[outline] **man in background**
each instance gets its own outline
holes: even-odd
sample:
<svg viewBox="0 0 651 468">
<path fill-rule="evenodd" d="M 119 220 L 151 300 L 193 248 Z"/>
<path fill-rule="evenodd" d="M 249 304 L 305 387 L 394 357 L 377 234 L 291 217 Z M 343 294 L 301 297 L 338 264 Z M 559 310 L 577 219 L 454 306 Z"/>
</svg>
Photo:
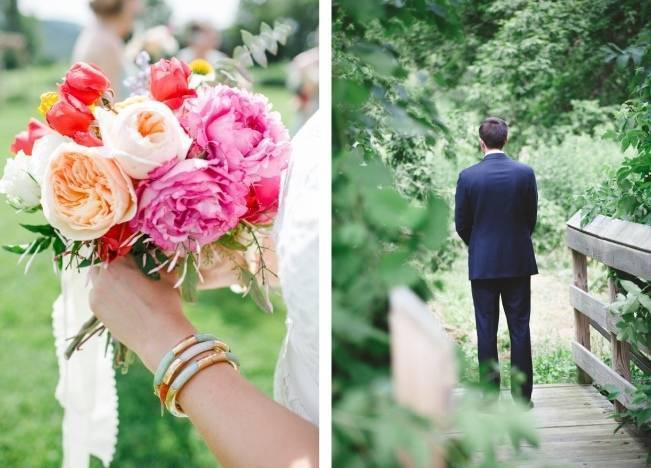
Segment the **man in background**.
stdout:
<svg viewBox="0 0 651 468">
<path fill-rule="evenodd" d="M 455 223 L 457 232 L 469 249 L 469 278 L 471 282 L 477 330 L 480 377 L 484 384 L 499 392 L 500 380 L 497 340 L 500 297 L 504 308 L 510 336 L 511 346 L 512 381 L 511 392 L 532 407 L 531 398 L 533 378 L 530 331 L 529 327 L 531 303 L 531 276 L 538 273 L 531 237 L 537 221 L 537 189 L 535 175 L 531 167 L 513 160 L 502 151 L 508 139 L 508 126 L 503 119 L 489 117 L 480 124 L 479 141 L 484 157 L 480 162 L 462 171 L 459 176 L 456 191 Z"/>
</svg>

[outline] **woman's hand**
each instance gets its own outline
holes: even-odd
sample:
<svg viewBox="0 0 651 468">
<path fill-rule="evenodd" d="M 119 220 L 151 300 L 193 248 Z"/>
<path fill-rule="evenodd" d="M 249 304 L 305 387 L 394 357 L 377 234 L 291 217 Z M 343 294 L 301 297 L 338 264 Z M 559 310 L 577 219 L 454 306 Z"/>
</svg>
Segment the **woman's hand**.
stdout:
<svg viewBox="0 0 651 468">
<path fill-rule="evenodd" d="M 131 256 L 118 258 L 107 267 L 92 268 L 91 275 L 92 289 L 90 293 L 90 305 L 94 313 L 107 327 L 115 338 L 137 353 L 146 366 L 154 372 L 164 354 L 183 338 L 195 332 L 194 328 L 184 315 L 178 290 L 173 287 L 176 278 L 172 275 L 163 273 L 158 281 L 147 278 L 136 266 Z"/>
</svg>

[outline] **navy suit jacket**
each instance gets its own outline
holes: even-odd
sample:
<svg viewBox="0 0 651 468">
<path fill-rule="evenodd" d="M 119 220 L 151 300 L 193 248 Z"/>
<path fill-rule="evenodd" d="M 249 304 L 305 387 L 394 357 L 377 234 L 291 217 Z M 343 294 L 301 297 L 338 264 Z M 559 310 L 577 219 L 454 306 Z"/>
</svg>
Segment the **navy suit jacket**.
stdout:
<svg viewBox="0 0 651 468">
<path fill-rule="evenodd" d="M 482 161 L 462 171 L 459 176 L 456 190 L 455 223 L 457 232 L 469 248 L 469 280 L 520 277 L 533 275 L 538 273 L 531 237 L 535 227 L 537 218 L 537 189 L 534 171 L 531 167 L 511 159 L 505 153 L 493 153 L 484 157 Z"/>
</svg>

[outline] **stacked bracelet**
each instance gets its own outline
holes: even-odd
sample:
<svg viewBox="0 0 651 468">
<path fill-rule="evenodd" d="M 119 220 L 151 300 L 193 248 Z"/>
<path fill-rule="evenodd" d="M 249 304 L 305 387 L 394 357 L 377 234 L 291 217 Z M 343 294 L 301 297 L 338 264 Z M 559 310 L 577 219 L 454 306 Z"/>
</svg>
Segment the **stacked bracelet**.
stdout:
<svg viewBox="0 0 651 468">
<path fill-rule="evenodd" d="M 184 385 L 201 370 L 214 364 L 221 363 L 229 363 L 236 371 L 239 370 L 239 362 L 236 356 L 229 352 L 214 353 L 208 356 L 193 362 L 183 369 L 183 370 L 174 380 L 170 386 L 165 399 L 165 406 L 172 415 L 179 417 L 186 417 L 176 400 L 177 395 Z"/>
<path fill-rule="evenodd" d="M 239 362 L 235 355 L 231 353 L 228 345 L 214 336 L 207 334 L 195 334 L 184 339 L 180 342 L 162 358 L 154 377 L 154 392 L 161 402 L 173 415 L 181 417 L 185 416 L 176 401 L 176 396 L 183 386 L 199 371 L 211 365 L 223 362 L 231 364 L 237 371 L 239 367 Z"/>
</svg>

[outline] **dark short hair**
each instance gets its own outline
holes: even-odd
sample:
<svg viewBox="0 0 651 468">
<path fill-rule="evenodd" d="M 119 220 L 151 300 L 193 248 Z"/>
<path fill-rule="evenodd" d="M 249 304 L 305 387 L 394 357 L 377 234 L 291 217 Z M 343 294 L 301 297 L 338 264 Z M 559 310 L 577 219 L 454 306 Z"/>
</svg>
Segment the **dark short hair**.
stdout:
<svg viewBox="0 0 651 468">
<path fill-rule="evenodd" d="M 90 0 L 89 5 L 91 9 L 97 16 L 104 17 L 108 17 L 115 16 L 121 13 L 124 6 L 124 0 Z"/>
<path fill-rule="evenodd" d="M 508 135 L 508 124 L 503 120 L 496 117 L 487 117 L 481 124 L 479 128 L 479 136 L 489 149 L 502 149 L 506 142 Z"/>
</svg>

